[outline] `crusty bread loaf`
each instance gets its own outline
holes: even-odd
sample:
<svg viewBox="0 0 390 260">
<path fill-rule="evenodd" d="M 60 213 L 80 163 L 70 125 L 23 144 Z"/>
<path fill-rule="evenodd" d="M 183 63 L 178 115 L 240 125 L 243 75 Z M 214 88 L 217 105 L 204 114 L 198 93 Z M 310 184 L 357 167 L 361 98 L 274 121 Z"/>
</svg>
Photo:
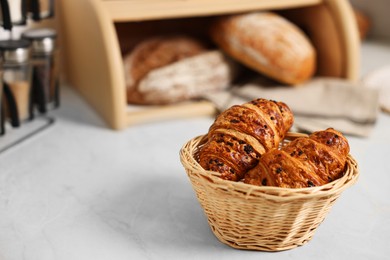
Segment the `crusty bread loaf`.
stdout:
<svg viewBox="0 0 390 260">
<path fill-rule="evenodd" d="M 237 105 L 233 106 L 219 114 L 209 130 L 207 143 L 199 150 L 199 164 L 206 170 L 211 170 L 221 173 L 221 178 L 228 180 L 237 181 L 241 179 L 247 171 L 256 165 L 261 155 L 270 150 L 277 147 L 293 124 L 293 116 L 291 111 L 285 103 L 262 99 L 257 99 L 242 105 Z"/>
<path fill-rule="evenodd" d="M 236 71 L 235 64 L 225 56 L 222 52 L 216 50 L 210 51 L 185 59 L 173 63 L 151 71 L 140 81 L 136 89 L 127 91 L 135 103 L 148 104 L 169 104 L 193 98 L 199 97 L 203 94 L 224 89 L 230 86 Z"/>
<path fill-rule="evenodd" d="M 211 37 L 220 48 L 237 60 L 254 70 L 285 84 L 296 84 L 301 83 L 310 78 L 315 71 L 316 65 L 316 55 L 315 50 L 309 40 L 299 28 L 284 18 L 272 12 L 255 12 L 253 13 L 226 16 L 218 18 L 212 25 L 210 31 Z"/>
<path fill-rule="evenodd" d="M 366 38 L 368 33 L 371 28 L 371 21 L 368 15 L 365 14 L 365 13 L 358 9 L 353 9 L 355 18 L 356 20 L 357 26 L 359 33 L 360 39 L 363 40 Z"/>
<path fill-rule="evenodd" d="M 324 131 L 319 131 L 315 132 L 308 137 L 302 137 L 295 140 L 288 144 L 280 150 L 274 149 L 265 154 L 261 157 L 257 166 L 249 171 L 245 176 L 243 181 L 249 184 L 261 186 L 273 186 L 287 188 L 303 188 L 323 185 L 339 178 L 343 175 L 345 165 L 349 151 L 349 145 L 347 139 L 339 132 L 331 128 Z"/>
<path fill-rule="evenodd" d="M 208 50 L 198 40 L 184 36 L 177 36 L 173 37 L 161 37 L 150 39 L 140 43 L 133 51 L 124 58 L 124 63 L 126 75 L 127 95 L 128 103 L 137 104 L 155 105 L 160 104 L 169 104 L 197 97 L 206 92 L 220 90 L 229 86 L 231 81 L 235 74 L 236 69 L 233 61 L 221 52 Z"/>
<path fill-rule="evenodd" d="M 148 73 L 152 70 L 170 64 L 174 62 L 206 51 L 206 49 L 201 42 L 189 37 L 180 35 L 181 36 L 176 35 L 174 36 L 170 36 L 162 37 L 164 36 L 150 38 L 140 42 L 134 49 L 124 57 L 124 63 L 126 74 L 126 83 L 129 88 L 131 88 L 138 84 L 138 81 L 144 77 Z"/>
</svg>

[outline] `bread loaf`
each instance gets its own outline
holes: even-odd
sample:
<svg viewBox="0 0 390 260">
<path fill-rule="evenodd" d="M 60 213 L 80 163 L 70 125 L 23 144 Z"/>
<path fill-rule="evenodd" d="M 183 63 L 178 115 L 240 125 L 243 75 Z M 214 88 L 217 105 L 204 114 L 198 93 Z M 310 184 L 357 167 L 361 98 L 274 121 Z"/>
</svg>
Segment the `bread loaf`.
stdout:
<svg viewBox="0 0 390 260">
<path fill-rule="evenodd" d="M 301 30 L 296 26 L 282 17 L 272 12 L 257 12 L 253 13 L 225 16 L 218 19 L 211 25 L 211 37 L 214 41 L 221 49 L 234 58 L 250 68 L 280 82 L 293 85 L 301 83 L 310 78 L 315 71 L 316 65 L 316 55 L 315 50 L 311 43 Z"/>
<path fill-rule="evenodd" d="M 356 21 L 360 39 L 362 40 L 366 39 L 368 33 L 371 28 L 371 21 L 369 17 L 370 16 L 368 16 L 360 10 L 358 9 L 353 9 L 354 14 Z"/>
<path fill-rule="evenodd" d="M 192 38 L 181 36 L 173 37 L 160 37 L 147 40 L 138 45 L 133 51 L 124 58 L 124 63 L 126 75 L 127 95 L 128 103 L 139 104 L 169 104 L 197 97 L 206 92 L 220 90 L 229 86 L 231 81 L 235 74 L 236 69 L 234 63 L 219 51 L 211 51 L 207 49 L 198 41 Z"/>
<path fill-rule="evenodd" d="M 339 178 L 343 175 L 345 165 L 349 151 L 349 147 L 347 139 L 339 132 L 330 128 L 328 130 L 315 132 L 308 137 L 299 138 L 288 144 L 280 150 L 274 149 L 268 152 L 261 157 L 257 166 L 249 171 L 242 180 L 246 183 L 261 186 L 274 186 L 286 188 L 303 188 L 323 185 Z"/>
<path fill-rule="evenodd" d="M 236 105 L 226 110 L 219 115 L 211 126 L 208 133 L 208 140 L 199 151 L 199 164 L 206 170 L 215 171 L 221 173 L 221 178 L 228 180 L 237 181 L 241 179 L 248 170 L 256 166 L 261 155 L 270 150 L 277 147 L 293 123 L 293 116 L 291 111 L 285 103 L 262 99 L 258 99 L 241 105 Z"/>
</svg>

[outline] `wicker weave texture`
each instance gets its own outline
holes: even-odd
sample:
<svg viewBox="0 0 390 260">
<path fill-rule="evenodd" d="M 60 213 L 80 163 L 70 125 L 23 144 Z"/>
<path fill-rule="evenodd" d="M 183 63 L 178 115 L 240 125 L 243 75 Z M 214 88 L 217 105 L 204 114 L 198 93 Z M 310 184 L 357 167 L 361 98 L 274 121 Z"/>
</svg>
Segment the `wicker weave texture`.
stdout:
<svg viewBox="0 0 390 260">
<path fill-rule="evenodd" d="M 233 182 L 220 179 L 217 173 L 204 170 L 197 162 L 197 155 L 199 148 L 206 140 L 206 136 L 200 136 L 191 140 L 183 146 L 180 152 L 181 161 L 186 171 L 198 199 L 207 217 L 209 225 L 217 238 L 223 243 L 235 248 L 266 251 L 277 251 L 289 249 L 305 244 L 312 238 L 317 228 L 321 223 L 341 193 L 348 187 L 355 183 L 359 175 L 358 166 L 352 156 L 348 156 L 346 171 L 343 177 L 324 186 L 298 189 L 290 189 L 274 187 L 260 187 L 237 182 Z M 299 134 L 289 134 L 290 138 L 299 137 Z"/>
</svg>

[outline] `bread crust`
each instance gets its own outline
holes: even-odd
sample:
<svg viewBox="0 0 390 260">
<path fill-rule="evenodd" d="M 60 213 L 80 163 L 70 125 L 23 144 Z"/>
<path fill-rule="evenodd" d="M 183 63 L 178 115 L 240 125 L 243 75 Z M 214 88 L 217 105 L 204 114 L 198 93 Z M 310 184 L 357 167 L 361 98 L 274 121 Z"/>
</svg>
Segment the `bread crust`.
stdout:
<svg viewBox="0 0 390 260">
<path fill-rule="evenodd" d="M 146 76 L 149 72 L 153 70 L 183 59 L 194 56 L 206 51 L 206 47 L 200 42 L 192 38 L 184 36 L 175 35 L 173 36 L 159 36 L 147 39 L 143 41 L 124 57 L 124 63 L 126 74 L 126 84 L 128 88 L 134 88 L 142 78 Z"/>
<path fill-rule="evenodd" d="M 161 38 L 152 38 L 144 42 L 134 49 L 134 51 L 124 58 L 124 63 L 126 74 L 127 96 L 127 100 L 129 104 L 152 105 L 159 105 L 170 104 L 199 97 L 206 92 L 222 90 L 227 88 L 238 72 L 238 67 L 236 63 L 220 51 L 206 49 L 198 42 L 194 39 L 185 37 L 173 37 Z"/>
<path fill-rule="evenodd" d="M 211 27 L 210 33 L 211 37 L 218 46 L 228 54 L 250 68 L 278 81 L 286 84 L 293 85 L 301 83 L 312 77 L 316 68 L 316 55 L 315 50 L 310 41 L 299 28 L 292 23 L 277 14 L 270 12 L 256 12 L 254 13 L 224 16 L 216 20 Z"/>
</svg>

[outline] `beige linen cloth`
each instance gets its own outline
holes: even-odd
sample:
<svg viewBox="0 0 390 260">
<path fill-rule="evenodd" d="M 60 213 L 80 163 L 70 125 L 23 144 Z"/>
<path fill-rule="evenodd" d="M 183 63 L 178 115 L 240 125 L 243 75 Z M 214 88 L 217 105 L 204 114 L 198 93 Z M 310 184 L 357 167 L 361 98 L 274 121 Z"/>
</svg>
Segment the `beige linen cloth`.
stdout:
<svg viewBox="0 0 390 260">
<path fill-rule="evenodd" d="M 290 107 L 294 115 L 294 131 L 298 131 L 311 132 L 325 129 L 331 127 L 346 134 L 365 137 L 369 135 L 375 124 L 379 109 L 378 94 L 377 90 L 364 87 L 361 83 L 352 83 L 345 80 L 332 78 L 314 78 L 310 81 L 299 86 L 291 87 L 277 85 L 269 80 L 260 77 L 252 80 L 244 84 L 234 86 L 228 91 L 206 94 L 204 97 L 214 103 L 219 111 L 223 111 L 233 105 L 237 104 L 241 104 L 257 98 L 264 98 L 284 102 Z"/>
</svg>

